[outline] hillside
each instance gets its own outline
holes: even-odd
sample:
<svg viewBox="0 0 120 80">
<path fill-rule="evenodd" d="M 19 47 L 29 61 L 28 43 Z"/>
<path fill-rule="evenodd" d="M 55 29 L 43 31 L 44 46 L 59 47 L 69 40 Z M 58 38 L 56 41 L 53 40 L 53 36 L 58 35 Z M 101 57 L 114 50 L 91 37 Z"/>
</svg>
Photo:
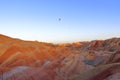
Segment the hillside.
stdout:
<svg viewBox="0 0 120 80">
<path fill-rule="evenodd" d="M 80 42 L 64 44 L 56 44 L 34 41 L 26 41 L 14 38 L 13 38 L 0 34 L 0 80 L 119 80 L 120 72 L 120 38 L 113 38 L 105 40 L 96 40 L 89 42 Z"/>
</svg>

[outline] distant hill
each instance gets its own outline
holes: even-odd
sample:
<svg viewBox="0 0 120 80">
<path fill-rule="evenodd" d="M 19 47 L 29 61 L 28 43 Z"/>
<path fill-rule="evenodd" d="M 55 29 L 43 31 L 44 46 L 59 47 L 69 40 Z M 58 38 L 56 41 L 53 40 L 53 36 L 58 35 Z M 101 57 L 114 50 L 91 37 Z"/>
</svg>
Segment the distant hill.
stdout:
<svg viewBox="0 0 120 80">
<path fill-rule="evenodd" d="M 110 38 L 112 39 L 102 40 L 96 40 L 88 42 L 78 42 L 74 43 L 60 44 L 61 47 L 63 44 L 64 47 L 68 47 L 72 49 L 76 49 L 85 50 L 94 50 L 99 51 L 103 50 L 104 51 L 108 51 L 113 52 L 117 50 L 120 50 L 120 38 Z"/>
</svg>

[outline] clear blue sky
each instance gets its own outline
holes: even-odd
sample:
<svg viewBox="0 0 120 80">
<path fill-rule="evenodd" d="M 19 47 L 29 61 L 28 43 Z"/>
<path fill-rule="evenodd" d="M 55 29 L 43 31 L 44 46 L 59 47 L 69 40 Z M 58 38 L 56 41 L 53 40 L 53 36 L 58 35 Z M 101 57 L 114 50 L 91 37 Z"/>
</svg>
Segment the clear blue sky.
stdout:
<svg viewBox="0 0 120 80">
<path fill-rule="evenodd" d="M 101 39 L 105 39 L 113 37 L 120 37 L 120 0 L 0 0 L 0 33 L 6 35 L 27 40 L 37 40 L 47 42 L 70 42 L 88 40 Z M 57 20 L 61 17 L 61 21 Z"/>
</svg>

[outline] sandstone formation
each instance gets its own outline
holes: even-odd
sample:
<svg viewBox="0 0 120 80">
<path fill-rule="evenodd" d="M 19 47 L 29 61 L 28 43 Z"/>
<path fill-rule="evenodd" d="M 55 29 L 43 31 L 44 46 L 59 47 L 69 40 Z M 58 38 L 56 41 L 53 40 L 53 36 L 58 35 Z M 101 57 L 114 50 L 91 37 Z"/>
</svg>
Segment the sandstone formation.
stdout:
<svg viewBox="0 0 120 80">
<path fill-rule="evenodd" d="M 80 42 L 64 44 L 54 44 L 41 42 L 35 41 L 26 41 L 14 38 L 11 38 L 7 36 L 0 34 L 0 80 L 120 80 L 120 38 L 113 38 L 105 40 L 97 40 L 89 42 Z"/>
</svg>

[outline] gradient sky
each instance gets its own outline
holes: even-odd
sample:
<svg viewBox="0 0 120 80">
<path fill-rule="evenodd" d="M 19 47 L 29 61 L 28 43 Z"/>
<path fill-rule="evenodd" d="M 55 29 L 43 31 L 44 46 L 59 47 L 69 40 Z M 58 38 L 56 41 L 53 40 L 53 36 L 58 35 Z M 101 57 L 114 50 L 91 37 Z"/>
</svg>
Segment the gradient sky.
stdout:
<svg viewBox="0 0 120 80">
<path fill-rule="evenodd" d="M 101 39 L 105 39 L 113 37 L 120 37 L 120 0 L 0 0 L 0 33 L 9 36 L 26 40 L 36 40 L 46 42 L 71 42 L 87 40 Z M 61 21 L 57 20 L 61 17 Z"/>
</svg>

